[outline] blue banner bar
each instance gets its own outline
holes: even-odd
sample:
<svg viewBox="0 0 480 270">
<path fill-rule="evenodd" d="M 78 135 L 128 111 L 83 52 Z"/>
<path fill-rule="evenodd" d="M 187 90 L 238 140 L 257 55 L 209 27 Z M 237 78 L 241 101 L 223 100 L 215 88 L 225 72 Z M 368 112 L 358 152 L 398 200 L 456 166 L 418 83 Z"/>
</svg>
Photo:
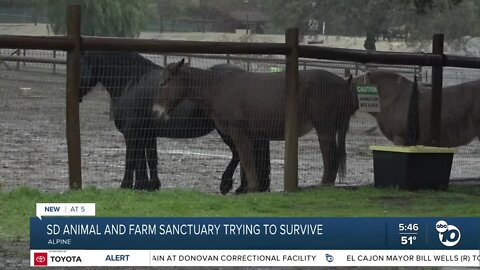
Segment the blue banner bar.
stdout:
<svg viewBox="0 0 480 270">
<path fill-rule="evenodd" d="M 30 219 L 30 248 L 38 250 L 68 249 L 105 250 L 125 249 L 176 250 L 186 249 L 211 250 L 225 250 L 234 249 L 253 250 L 257 249 L 272 250 L 293 250 L 297 249 L 312 250 L 368 250 L 431 249 L 464 250 L 480 249 L 480 218 L 202 218 L 174 218 L 66 217 L 45 217 L 41 220 L 35 217 Z"/>
</svg>

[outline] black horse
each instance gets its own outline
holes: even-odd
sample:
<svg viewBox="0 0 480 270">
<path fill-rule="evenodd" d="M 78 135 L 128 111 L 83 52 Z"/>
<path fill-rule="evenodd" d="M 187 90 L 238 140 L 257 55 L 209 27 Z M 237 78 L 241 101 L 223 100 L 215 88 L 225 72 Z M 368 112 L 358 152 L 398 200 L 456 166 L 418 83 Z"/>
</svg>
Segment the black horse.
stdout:
<svg viewBox="0 0 480 270">
<path fill-rule="evenodd" d="M 194 138 L 203 136 L 211 132 L 215 127 L 214 123 L 207 115 L 205 111 L 190 100 L 186 100 L 178 105 L 169 115 L 169 119 L 160 119 L 161 112 L 156 111 L 153 101 L 156 91 L 159 86 L 161 67 L 137 53 L 119 52 L 90 51 L 84 53 L 82 57 L 82 69 L 79 102 L 96 84 L 101 83 L 111 97 L 114 120 L 116 128 L 123 134 L 126 144 L 126 153 L 125 172 L 121 187 L 138 189 L 155 190 L 161 188 L 157 170 L 158 159 L 156 137 L 179 138 Z M 268 191 L 270 184 L 270 162 L 269 141 L 263 140 L 255 140 L 255 158 L 258 164 L 257 169 L 262 183 L 258 191 Z M 232 151 L 232 158 L 223 174 L 220 189 L 222 194 L 228 193 L 233 185 L 233 174 L 240 161 L 238 152 L 230 137 L 219 132 L 222 139 Z M 236 66 L 222 64 L 211 68 L 222 76 L 234 76 L 243 71 Z M 241 174 L 241 184 L 235 193 L 246 193 L 246 183 L 243 168 Z M 147 163 L 149 168 L 150 180 L 147 171 Z M 133 180 L 135 174 L 135 186 Z"/>
</svg>

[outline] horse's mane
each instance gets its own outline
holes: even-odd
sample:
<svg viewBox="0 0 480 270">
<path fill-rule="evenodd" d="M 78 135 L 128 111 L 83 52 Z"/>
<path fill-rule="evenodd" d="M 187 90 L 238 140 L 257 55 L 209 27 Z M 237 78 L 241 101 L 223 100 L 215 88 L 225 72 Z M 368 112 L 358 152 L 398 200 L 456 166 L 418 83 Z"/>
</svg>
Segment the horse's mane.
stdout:
<svg viewBox="0 0 480 270">
<path fill-rule="evenodd" d="M 124 88 L 128 85 L 134 85 L 146 74 L 153 70 L 161 69 L 163 68 L 138 53 L 121 51 L 119 52 L 95 51 L 88 51 L 83 54 L 84 64 L 88 65 L 96 71 L 95 76 L 103 77 L 102 82 L 106 88 L 110 91 L 114 89 Z"/>
<path fill-rule="evenodd" d="M 391 80 L 395 80 L 398 83 L 412 83 L 412 81 L 397 73 L 391 71 L 381 70 L 377 70 L 373 71 L 370 71 L 367 76 L 370 78 L 375 78 L 375 77 L 379 78 L 383 78 Z"/>
<path fill-rule="evenodd" d="M 108 64 L 115 67 L 122 66 L 135 66 L 136 68 L 140 67 L 145 68 L 159 68 L 161 67 L 138 53 L 121 51 L 120 52 L 102 51 L 86 51 L 83 56 L 90 61 L 96 62 L 97 61 L 108 61 Z"/>
</svg>

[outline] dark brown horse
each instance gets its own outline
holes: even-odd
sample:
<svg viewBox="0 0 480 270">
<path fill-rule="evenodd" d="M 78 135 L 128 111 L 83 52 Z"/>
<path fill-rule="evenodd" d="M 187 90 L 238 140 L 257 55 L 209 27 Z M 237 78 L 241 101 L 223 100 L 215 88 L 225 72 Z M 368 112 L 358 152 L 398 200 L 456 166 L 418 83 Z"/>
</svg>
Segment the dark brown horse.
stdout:
<svg viewBox="0 0 480 270">
<path fill-rule="evenodd" d="M 82 62 L 82 69 L 79 101 L 98 84 L 102 84 L 109 94 L 112 102 L 113 116 L 116 128 L 123 134 L 126 144 L 126 152 L 124 177 L 121 186 L 123 188 L 129 188 L 155 190 L 160 188 L 160 182 L 157 169 L 158 159 L 156 137 L 179 138 L 196 138 L 206 135 L 215 129 L 214 123 L 202 109 L 189 100 L 185 100 L 171 112 L 168 121 L 159 121 L 155 116 L 154 98 L 157 91 L 156 87 L 160 85 L 161 67 L 137 53 L 119 52 L 92 51 L 83 53 Z M 269 142 L 264 140 L 255 140 L 255 147 L 258 173 L 262 180 L 261 192 L 269 190 L 270 174 Z M 233 176 L 236 168 L 240 161 L 238 152 L 230 137 L 219 132 L 221 138 L 232 151 L 232 158 L 223 174 L 220 189 L 222 194 L 228 193 L 233 185 Z M 221 64 L 211 68 L 220 78 L 232 77 L 244 71 L 234 66 L 226 64 Z M 242 182 L 235 193 L 246 192 L 243 169 L 241 169 Z"/>
<path fill-rule="evenodd" d="M 432 145 L 432 136 L 430 128 L 431 90 L 426 88 L 419 88 L 419 135 L 418 144 L 430 146 L 453 147 L 464 145 L 469 143 L 480 135 L 480 80 L 477 80 L 443 88 L 441 124 L 441 137 L 437 144 Z M 371 114 L 376 118 L 379 127 L 385 137 L 397 145 L 405 145 L 406 137 L 408 109 L 411 94 L 413 87 L 413 82 L 396 73 L 388 71 L 373 71 L 359 77 L 355 78 L 355 81 L 363 81 L 376 85 L 379 94 L 380 104 L 380 112 Z"/>
<path fill-rule="evenodd" d="M 176 105 L 185 99 L 193 100 L 208 113 L 209 117 L 214 120 L 216 127 L 223 133 L 231 137 L 239 152 L 241 162 L 247 175 L 247 191 L 258 191 L 260 182 L 255 169 L 257 165 L 254 158 L 254 146 L 253 141 L 257 139 L 270 140 L 284 140 L 285 112 L 285 73 L 259 73 L 247 72 L 225 79 L 219 78 L 213 71 L 183 66 L 184 60 L 168 65 L 162 72 L 162 86 L 156 101 L 161 112 L 159 118 L 165 118 Z M 314 128 L 318 136 L 324 164 L 324 171 L 321 184 L 333 185 L 338 171 L 343 175 L 345 168 L 345 138 L 351 116 L 358 107 L 350 82 L 324 70 L 300 71 L 299 100 L 299 116 L 298 120 L 299 136 L 304 135 Z"/>
</svg>

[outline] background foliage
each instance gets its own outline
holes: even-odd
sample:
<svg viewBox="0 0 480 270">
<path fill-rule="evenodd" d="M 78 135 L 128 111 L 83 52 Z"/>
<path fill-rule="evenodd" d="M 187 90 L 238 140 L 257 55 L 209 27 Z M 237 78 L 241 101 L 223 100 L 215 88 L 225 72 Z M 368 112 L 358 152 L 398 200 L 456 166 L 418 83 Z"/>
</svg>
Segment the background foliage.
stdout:
<svg viewBox="0 0 480 270">
<path fill-rule="evenodd" d="M 146 16 L 148 12 L 148 0 L 103 0 L 99 1 L 89 0 L 83 1 L 82 18 L 82 34 L 86 35 L 97 36 L 135 37 L 137 37 L 144 28 Z M 50 30 L 55 34 L 65 34 L 66 30 L 66 20 L 65 15 L 66 7 L 69 1 L 45 0 L 43 3 L 43 7 L 46 13 L 49 23 Z"/>
<path fill-rule="evenodd" d="M 321 34 L 325 23 L 325 35 L 366 36 L 364 47 L 374 51 L 376 39 L 400 39 L 413 42 L 417 41 L 430 40 L 434 33 L 444 33 L 447 41 L 467 36 L 480 36 L 480 0 L 398 0 L 394 1 L 384 0 L 227 0 L 106 0 L 76 0 L 84 3 L 83 33 L 89 35 L 137 37 L 144 30 L 146 23 L 160 25 L 160 31 L 169 30 L 163 25 L 175 19 L 188 20 L 222 20 L 229 11 L 258 10 L 270 18 L 266 33 L 283 33 L 287 27 L 299 27 L 302 34 Z M 65 31 L 65 9 L 67 0 L 0 0 L 0 7 L 21 8 L 33 8 L 36 14 L 46 15 L 53 33 L 62 35 Z"/>
<path fill-rule="evenodd" d="M 360 1 L 348 0 L 267 0 L 258 2 L 264 12 L 270 15 L 274 24 L 278 27 L 284 28 L 290 26 L 297 26 L 305 33 L 313 30 L 310 27 L 312 22 L 317 21 L 321 25 L 325 22 L 325 35 L 366 36 L 365 49 L 375 50 L 375 41 L 379 38 L 398 38 L 410 41 L 417 41 L 431 38 L 434 33 L 444 33 L 447 40 L 455 39 L 466 35 L 473 36 L 480 34 L 479 13 L 480 1 L 468 0 L 400 0 L 396 1 L 382 0 L 364 0 Z M 323 30 L 318 28 L 317 32 Z"/>
</svg>

